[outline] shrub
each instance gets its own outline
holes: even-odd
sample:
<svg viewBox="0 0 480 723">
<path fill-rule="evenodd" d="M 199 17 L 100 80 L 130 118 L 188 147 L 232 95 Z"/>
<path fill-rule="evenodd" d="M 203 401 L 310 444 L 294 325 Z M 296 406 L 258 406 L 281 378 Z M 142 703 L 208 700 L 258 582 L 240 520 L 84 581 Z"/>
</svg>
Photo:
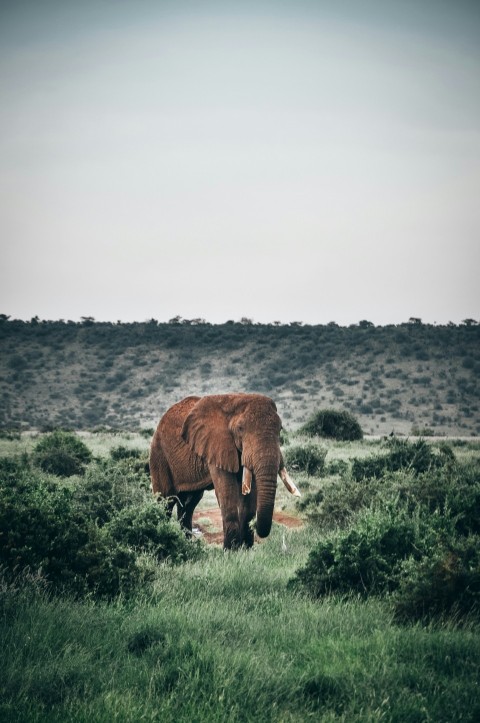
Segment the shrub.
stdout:
<svg viewBox="0 0 480 723">
<path fill-rule="evenodd" d="M 455 463 L 454 465 L 436 469 L 417 475 L 411 470 L 402 470 L 395 472 L 386 472 L 383 478 L 370 477 L 357 481 L 346 474 L 341 480 L 327 478 L 323 483 L 321 489 L 312 494 L 306 494 L 298 504 L 299 509 L 303 511 L 312 522 L 324 529 L 330 529 L 335 526 L 342 527 L 348 522 L 352 521 L 357 513 L 365 508 L 399 502 L 406 504 L 411 513 L 419 504 L 431 514 L 449 515 L 455 519 L 455 530 L 461 535 L 480 534 L 480 519 L 478 513 L 480 506 L 480 472 L 478 463 Z"/>
<path fill-rule="evenodd" d="M 107 522 L 124 507 L 140 505 L 145 501 L 149 485 L 147 475 L 138 471 L 138 462 L 134 459 L 125 459 L 117 462 L 102 460 L 88 467 L 83 480 L 75 489 L 75 498 L 77 506 L 101 525 Z"/>
<path fill-rule="evenodd" d="M 392 505 L 384 511 L 366 510 L 356 520 L 356 524 L 345 530 L 332 532 L 311 551 L 305 567 L 297 571 L 295 581 L 305 587 L 312 596 L 319 597 L 331 593 L 354 593 L 365 595 L 391 590 L 396 587 L 401 561 L 416 553 L 417 544 L 423 544 L 418 521 L 403 509 L 398 510 Z"/>
<path fill-rule="evenodd" d="M 412 443 L 407 440 L 393 438 L 387 441 L 387 454 L 372 456 L 362 459 L 354 458 L 352 464 L 352 478 L 358 481 L 366 478 L 381 477 L 386 473 L 404 469 L 410 470 L 415 474 L 420 474 L 434 468 L 441 467 L 454 460 L 453 450 L 446 445 L 442 446 L 438 454 L 434 452 L 433 448 L 422 439 Z"/>
<path fill-rule="evenodd" d="M 457 538 L 449 544 L 442 544 L 428 556 L 424 556 L 419 560 L 410 557 L 402 564 L 398 589 L 393 599 L 396 616 L 403 620 L 435 617 L 450 614 L 456 617 L 472 614 L 478 614 L 480 610 L 480 536 L 474 535 L 464 538 Z"/>
<path fill-rule="evenodd" d="M 356 418 L 350 412 L 329 409 L 318 411 L 308 420 L 304 426 L 300 428 L 299 432 L 308 436 L 319 436 L 344 441 L 348 441 L 359 440 L 363 438 L 363 432 Z"/>
<path fill-rule="evenodd" d="M 19 429 L 0 429 L 0 439 L 11 440 L 20 440 L 21 438 L 21 434 Z"/>
<path fill-rule="evenodd" d="M 325 479 L 321 489 L 315 492 L 306 494 L 297 504 L 298 509 L 304 513 L 311 523 L 325 531 L 337 528 L 343 528 L 352 521 L 357 513 L 371 504 L 378 491 L 378 481 L 367 481 L 362 484 L 353 483 L 350 479 L 335 480 Z"/>
<path fill-rule="evenodd" d="M 327 450 L 323 449 L 314 443 L 306 443 L 308 444 L 289 446 L 284 451 L 284 458 L 286 466 L 295 471 L 304 472 L 309 475 L 315 475 L 319 476 L 325 471 L 325 461 Z"/>
<path fill-rule="evenodd" d="M 127 544 L 131 547 L 139 551 L 150 553 L 159 560 L 168 559 L 177 562 L 193 558 L 195 552 L 200 550 L 199 545 L 193 545 L 171 522 L 167 515 L 165 507 L 153 501 L 149 501 L 140 506 L 128 507 L 120 511 L 108 524 L 108 528 L 114 539 Z"/>
<path fill-rule="evenodd" d="M 415 425 L 414 425 L 411 430 L 411 435 L 414 436 L 418 437 L 429 436 L 433 436 L 435 432 L 433 428 L 427 427 L 421 427 L 421 428 Z"/>
<path fill-rule="evenodd" d="M 77 597 L 87 594 L 110 599 L 121 593 L 127 595 L 150 581 L 154 573 L 153 555 L 158 559 L 177 563 L 199 554 L 200 546 L 187 540 L 177 525 L 167 519 L 164 509 L 142 487 L 144 480 L 125 465 L 106 463 L 90 466 L 85 477 L 73 489 L 38 470 L 31 471 L 19 460 L 2 460 L 0 466 L 0 528 L 1 532 L 0 561 L 11 580 L 27 567 L 33 572 L 39 570 L 53 591 L 65 591 Z"/>
<path fill-rule="evenodd" d="M 349 469 L 349 465 L 347 461 L 342 459 L 336 459 L 338 460 L 333 460 L 328 464 L 327 469 L 327 473 L 330 475 L 345 475 Z"/>
<path fill-rule="evenodd" d="M 290 585 L 306 589 L 312 596 L 319 597 L 330 593 L 372 595 L 390 594 L 396 615 L 404 620 L 447 615 L 479 614 L 480 606 L 480 479 L 478 462 L 457 463 L 449 445 L 443 445 L 438 456 L 444 462 L 417 474 L 414 465 L 392 472 L 386 471 L 382 479 L 373 476 L 357 481 L 347 474 L 340 480 L 326 480 L 321 490 L 304 498 L 300 504 L 312 523 L 322 527 L 327 534 L 311 552 L 305 567 L 299 570 Z"/>
<path fill-rule="evenodd" d="M 124 446 L 120 445 L 110 450 L 110 455 L 113 460 L 116 461 L 123 459 L 137 459 L 141 457 L 143 453 L 140 449 L 136 449 L 128 448 Z"/>
<path fill-rule="evenodd" d="M 92 455 L 87 446 L 72 432 L 57 430 L 40 439 L 34 449 L 33 456 L 33 462 L 45 472 L 61 476 L 65 476 L 80 475 L 84 473 L 86 465 L 91 461 Z"/>
<path fill-rule="evenodd" d="M 65 590 L 76 595 L 82 595 L 89 592 L 102 597 L 112 597 L 122 590 L 127 592 L 139 582 L 140 570 L 137 566 L 134 553 L 123 544 L 116 544 L 107 530 L 103 531 L 92 520 L 78 512 L 72 491 L 37 473 L 24 474 L 21 469 L 17 469 L 17 477 L 3 475 L 0 490 L 0 529 L 4 530 L 0 552 L 0 561 L 12 576 L 23 569 L 38 570 L 54 590 Z"/>
</svg>

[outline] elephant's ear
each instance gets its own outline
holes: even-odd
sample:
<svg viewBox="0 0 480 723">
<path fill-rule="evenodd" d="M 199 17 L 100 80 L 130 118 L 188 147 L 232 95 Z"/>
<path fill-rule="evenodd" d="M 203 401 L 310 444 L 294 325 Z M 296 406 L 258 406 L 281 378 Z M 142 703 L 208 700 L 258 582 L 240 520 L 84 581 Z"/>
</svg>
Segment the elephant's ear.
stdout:
<svg viewBox="0 0 480 723">
<path fill-rule="evenodd" d="M 229 419 L 218 402 L 207 397 L 200 400 L 185 419 L 182 430 L 182 437 L 195 453 L 217 467 L 226 471 L 235 473 L 239 471 L 239 454 L 234 442 L 233 436 L 229 428 Z"/>
</svg>

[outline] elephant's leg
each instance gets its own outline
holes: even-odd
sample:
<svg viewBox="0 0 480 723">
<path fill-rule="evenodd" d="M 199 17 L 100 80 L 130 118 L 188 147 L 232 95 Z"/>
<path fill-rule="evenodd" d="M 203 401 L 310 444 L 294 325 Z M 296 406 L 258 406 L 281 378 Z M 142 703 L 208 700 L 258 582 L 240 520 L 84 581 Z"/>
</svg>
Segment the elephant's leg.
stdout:
<svg viewBox="0 0 480 723">
<path fill-rule="evenodd" d="M 238 512 L 237 510 L 233 511 L 222 511 L 224 539 L 223 547 L 227 550 L 232 549 L 237 549 L 241 546 L 243 541 L 240 526 Z"/>
<path fill-rule="evenodd" d="M 220 508 L 222 516 L 224 537 L 224 549 L 235 549 L 241 546 L 243 541 L 239 515 L 239 509 L 241 504 L 240 495 L 240 484 L 236 474 L 226 472 L 217 468 L 211 466 L 210 471 L 213 481 L 216 495 Z"/>
<path fill-rule="evenodd" d="M 204 489 L 187 492 L 182 492 L 178 493 L 177 516 L 181 526 L 187 533 L 191 533 L 192 529 L 192 519 L 195 508 L 203 496 L 204 490 Z"/>
<path fill-rule="evenodd" d="M 256 490 L 255 485 L 253 485 L 250 493 L 246 495 L 242 495 L 239 511 L 239 518 L 243 544 L 249 548 L 253 546 L 254 542 L 254 532 L 250 525 L 256 513 Z"/>
</svg>

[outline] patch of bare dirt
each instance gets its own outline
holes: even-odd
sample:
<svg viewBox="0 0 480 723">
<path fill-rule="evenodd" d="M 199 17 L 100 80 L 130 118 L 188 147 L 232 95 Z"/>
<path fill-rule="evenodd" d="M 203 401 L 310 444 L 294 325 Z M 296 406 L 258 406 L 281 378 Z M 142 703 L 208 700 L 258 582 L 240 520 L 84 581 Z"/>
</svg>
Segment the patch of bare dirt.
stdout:
<svg viewBox="0 0 480 723">
<path fill-rule="evenodd" d="M 221 513 L 219 508 L 212 508 L 196 511 L 193 516 L 193 526 L 194 530 L 198 530 L 205 541 L 210 544 L 223 544 L 223 533 Z M 298 518 L 280 511 L 275 511 L 273 515 L 273 521 L 290 529 L 299 528 L 303 526 L 302 520 Z"/>
</svg>

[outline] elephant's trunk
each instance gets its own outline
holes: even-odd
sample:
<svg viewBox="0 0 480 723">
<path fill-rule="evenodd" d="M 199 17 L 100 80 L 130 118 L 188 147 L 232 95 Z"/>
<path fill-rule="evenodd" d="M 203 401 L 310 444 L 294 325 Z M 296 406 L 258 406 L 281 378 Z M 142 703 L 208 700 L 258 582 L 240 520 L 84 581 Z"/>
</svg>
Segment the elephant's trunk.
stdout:
<svg viewBox="0 0 480 723">
<path fill-rule="evenodd" d="M 294 496 L 300 496 L 300 493 L 286 471 L 280 449 L 276 440 L 266 438 L 256 450 L 244 447 L 242 458 L 243 471 L 242 484 L 242 492 L 245 496 L 250 493 L 252 482 L 252 472 L 255 480 L 256 490 L 256 532 L 261 537 L 267 537 L 271 530 L 277 484 L 278 473 L 287 488 Z"/>
<path fill-rule="evenodd" d="M 267 537 L 271 530 L 274 506 L 276 490 L 276 481 L 277 473 L 275 472 L 273 476 L 260 476 L 256 475 L 257 497 L 256 518 L 256 530 L 259 537 Z"/>
</svg>

